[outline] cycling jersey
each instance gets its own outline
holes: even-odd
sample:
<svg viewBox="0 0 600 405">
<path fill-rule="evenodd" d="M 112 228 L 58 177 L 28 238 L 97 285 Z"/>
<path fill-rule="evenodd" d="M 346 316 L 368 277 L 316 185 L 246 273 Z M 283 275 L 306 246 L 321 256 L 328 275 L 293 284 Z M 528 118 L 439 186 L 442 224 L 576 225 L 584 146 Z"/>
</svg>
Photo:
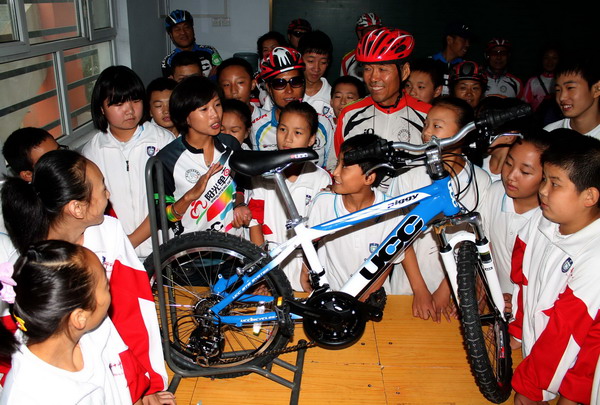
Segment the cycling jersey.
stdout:
<svg viewBox="0 0 600 405">
<path fill-rule="evenodd" d="M 277 107 L 274 105 L 270 111 L 262 108 L 255 108 L 253 112 L 252 129 L 250 137 L 251 144 L 255 150 L 277 150 L 277 144 L 276 131 L 278 123 L 276 116 Z M 308 103 L 317 111 L 319 124 L 316 139 L 313 148 L 319 155 L 319 159 L 315 163 L 322 167 L 327 165 L 333 143 L 334 124 L 333 123 L 333 111 L 330 105 L 325 103 L 321 100 L 309 100 Z"/>
<path fill-rule="evenodd" d="M 429 104 L 417 100 L 404 93 L 397 106 L 393 107 L 380 107 L 370 96 L 345 107 L 338 118 L 334 141 L 336 155 L 339 154 L 340 146 L 345 139 L 361 134 L 372 133 L 390 141 L 399 141 L 422 144 L 421 135 L 426 115 L 431 107 Z"/>
<path fill-rule="evenodd" d="M 554 79 L 554 75 L 545 73 L 531 78 L 526 83 L 523 94 L 523 100 L 531 105 L 535 112 L 543 100 L 553 97 L 555 84 Z"/>
<path fill-rule="evenodd" d="M 342 58 L 341 65 L 341 76 L 347 76 L 345 75 L 353 76 L 363 81 L 362 73 L 362 69 L 360 63 L 356 59 L 356 49 L 354 49 L 349 52 Z"/>
<path fill-rule="evenodd" d="M 464 61 L 462 58 L 456 58 L 451 61 L 447 61 L 444 56 L 442 52 L 438 52 L 438 53 L 431 56 L 431 60 L 432 59 L 437 62 L 440 66 L 442 71 L 444 72 L 443 77 L 443 84 L 442 95 L 449 95 L 450 93 L 449 84 L 449 80 L 450 72 L 453 66 Z"/>
<path fill-rule="evenodd" d="M 507 72 L 498 75 L 493 73 L 488 67 L 485 72 L 487 79 L 488 77 L 487 88 L 485 93 L 485 97 L 492 96 L 496 96 L 504 98 L 514 97 L 521 98 L 523 85 L 520 79 L 513 75 Z"/>
<path fill-rule="evenodd" d="M 219 53 L 214 47 L 207 45 L 202 45 L 194 44 L 191 51 L 197 53 L 201 61 L 202 72 L 205 77 L 209 77 L 212 68 L 220 65 L 222 61 Z M 177 53 L 182 52 L 181 48 L 177 48 L 164 58 L 161 64 L 162 72 L 164 77 L 168 77 L 171 73 L 171 62 L 173 58 Z"/>
<path fill-rule="evenodd" d="M 174 225 L 176 235 L 193 231 L 210 230 L 238 233 L 232 225 L 233 213 L 237 187 L 229 163 L 229 158 L 232 152 L 241 148 L 239 142 L 232 135 L 220 134 L 214 138 L 214 153 L 213 162 L 218 162 L 224 167 L 208 179 L 205 190 L 199 198 L 191 203 L 183 215 L 182 219 Z M 157 157 L 163 163 L 165 191 L 168 203 L 177 201 L 196 184 L 200 177 L 208 171 L 209 167 L 205 161 L 202 149 L 197 149 L 187 143 L 184 137 L 179 137 L 160 152 Z"/>
<path fill-rule="evenodd" d="M 104 176 L 106 186 L 111 195 L 110 201 L 116 215 L 120 220 L 127 234 L 131 234 L 144 221 L 148 214 L 145 177 L 145 166 L 149 158 L 155 155 L 168 144 L 175 139 L 172 133 L 161 127 L 146 121 L 139 126 L 130 140 L 126 142 L 119 142 L 107 129 L 107 132 L 99 132 L 83 147 L 82 154 L 97 165 Z M 136 253 L 141 257 L 147 257 L 152 250 L 150 237 L 136 248 Z"/>
</svg>

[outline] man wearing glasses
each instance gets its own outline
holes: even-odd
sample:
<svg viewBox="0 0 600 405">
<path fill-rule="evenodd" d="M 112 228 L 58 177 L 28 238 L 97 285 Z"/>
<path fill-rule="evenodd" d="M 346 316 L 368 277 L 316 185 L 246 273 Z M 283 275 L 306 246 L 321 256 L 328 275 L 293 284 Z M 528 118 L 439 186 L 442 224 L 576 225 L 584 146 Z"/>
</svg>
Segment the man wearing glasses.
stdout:
<svg viewBox="0 0 600 405">
<path fill-rule="evenodd" d="M 297 49 L 300 38 L 306 33 L 312 31 L 311 25 L 308 21 L 304 19 L 299 18 L 291 21 L 288 26 L 287 34 L 288 42 L 292 48 Z"/>
<path fill-rule="evenodd" d="M 263 81 L 270 100 L 264 106 L 272 106 L 270 110 L 264 108 L 255 108 L 252 117 L 252 130 L 250 139 L 254 150 L 277 150 L 276 132 L 281 110 L 292 101 L 297 100 L 302 101 L 305 96 L 305 80 L 304 75 L 305 65 L 300 53 L 293 48 L 276 47 L 260 62 L 258 79 Z M 318 113 L 319 123 L 316 141 L 313 147 L 319 155 L 318 165 L 322 167 L 327 165 L 333 142 L 333 112 L 331 106 L 321 100 L 312 100 L 308 102 Z"/>
<path fill-rule="evenodd" d="M 487 89 L 485 93 L 485 97 L 490 96 L 496 96 L 504 98 L 511 97 L 521 98 L 522 94 L 523 85 L 521 80 L 507 71 L 512 45 L 507 39 L 501 38 L 493 38 L 488 43 L 486 47 L 485 57 L 487 64 L 487 68 L 485 72 L 487 79 Z"/>
</svg>

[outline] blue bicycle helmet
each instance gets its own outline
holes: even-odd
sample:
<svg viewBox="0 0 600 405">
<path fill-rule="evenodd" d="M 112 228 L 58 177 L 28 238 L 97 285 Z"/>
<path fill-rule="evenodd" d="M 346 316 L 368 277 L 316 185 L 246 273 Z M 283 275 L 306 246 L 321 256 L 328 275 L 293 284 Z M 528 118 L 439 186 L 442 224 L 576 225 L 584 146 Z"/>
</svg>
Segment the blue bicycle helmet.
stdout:
<svg viewBox="0 0 600 405">
<path fill-rule="evenodd" d="M 185 22 L 190 22 L 193 26 L 193 18 L 191 14 L 186 10 L 182 10 L 178 9 L 173 11 L 165 18 L 165 25 L 167 32 L 170 32 L 173 26 L 180 23 Z"/>
</svg>

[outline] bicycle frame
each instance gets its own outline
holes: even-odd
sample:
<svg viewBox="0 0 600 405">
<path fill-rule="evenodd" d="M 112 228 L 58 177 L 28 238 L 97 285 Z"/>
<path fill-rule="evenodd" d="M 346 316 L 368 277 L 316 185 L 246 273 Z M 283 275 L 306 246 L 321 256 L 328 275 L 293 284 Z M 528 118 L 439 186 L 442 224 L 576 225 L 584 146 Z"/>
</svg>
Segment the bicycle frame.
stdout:
<svg viewBox="0 0 600 405">
<path fill-rule="evenodd" d="M 215 293 L 223 295 L 223 299 L 210 309 L 222 323 L 240 326 L 245 323 L 255 323 L 277 319 L 277 312 L 266 312 L 264 314 L 220 316 L 220 312 L 235 300 L 254 302 L 270 302 L 275 298 L 268 296 L 243 294 L 267 273 L 278 265 L 297 248 L 301 246 L 312 270 L 319 272 L 323 269 L 312 241 L 371 219 L 412 205 L 417 204 L 401 221 L 345 284 L 340 291 L 359 297 L 382 276 L 395 259 L 407 249 L 419 235 L 427 229 L 431 221 L 441 212 L 446 217 L 435 225 L 442 242 L 442 257 L 456 297 L 457 297 L 456 268 L 452 248 L 458 243 L 465 240 L 475 241 L 481 254 L 485 259 L 485 273 L 491 295 L 500 313 L 504 316 L 504 303 L 498 280 L 489 251 L 489 244 L 483 233 L 478 214 L 474 216 L 460 214 L 460 210 L 453 191 L 450 176 L 446 176 L 430 185 L 324 223 L 308 228 L 297 214 L 294 206 L 291 210 L 292 214 L 291 222 L 296 235 L 267 254 L 271 259 L 268 264 L 252 274 L 245 274 L 246 268 L 253 267 L 252 263 L 227 280 L 220 280 L 215 286 Z M 475 234 L 461 231 L 447 241 L 445 237 L 445 226 L 469 223 L 474 226 Z M 241 276 L 243 284 L 230 294 L 222 294 L 227 285 L 238 281 Z M 281 169 L 273 173 L 278 184 L 284 183 Z M 290 191 L 284 186 L 283 194 L 286 201 Z"/>
</svg>

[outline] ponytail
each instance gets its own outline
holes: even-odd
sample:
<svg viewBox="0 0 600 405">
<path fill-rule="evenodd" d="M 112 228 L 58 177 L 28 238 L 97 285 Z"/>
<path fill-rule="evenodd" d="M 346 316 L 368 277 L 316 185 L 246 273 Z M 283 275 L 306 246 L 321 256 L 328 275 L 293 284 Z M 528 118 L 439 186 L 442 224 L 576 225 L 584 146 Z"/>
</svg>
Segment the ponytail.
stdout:
<svg viewBox="0 0 600 405">
<path fill-rule="evenodd" d="M 6 227 L 12 242 L 20 254 L 24 254 L 27 248 L 33 243 L 46 239 L 51 225 L 59 220 L 65 206 L 72 200 L 89 202 L 91 197 L 91 187 L 86 180 L 86 168 L 88 160 L 77 152 L 69 150 L 56 150 L 44 154 L 35 165 L 31 185 L 19 178 L 8 178 L 2 189 L 1 198 Z"/>
<path fill-rule="evenodd" d="M 2 208 L 5 225 L 11 240 L 11 241 L 19 253 L 23 253 L 32 243 L 45 239 L 49 230 L 49 219 L 42 202 L 35 190 L 33 185 L 28 183 L 19 177 L 11 177 L 6 180 L 1 192 Z"/>
</svg>

